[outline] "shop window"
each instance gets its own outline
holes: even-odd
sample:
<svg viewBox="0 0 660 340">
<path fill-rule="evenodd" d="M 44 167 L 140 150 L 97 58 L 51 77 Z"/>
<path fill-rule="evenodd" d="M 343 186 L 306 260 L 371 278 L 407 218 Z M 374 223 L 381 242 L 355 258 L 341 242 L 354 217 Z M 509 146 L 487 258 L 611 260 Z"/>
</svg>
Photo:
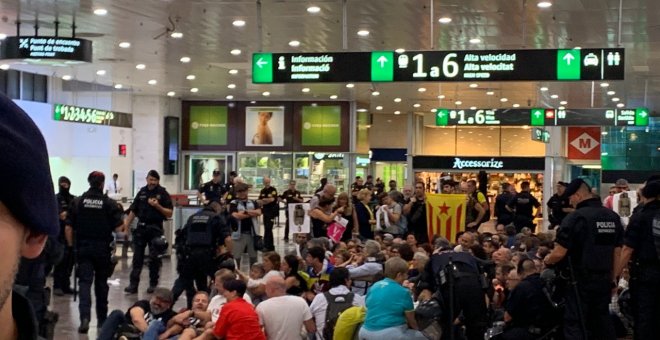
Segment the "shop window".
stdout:
<svg viewBox="0 0 660 340">
<path fill-rule="evenodd" d="M 15 70 L 8 70 L 6 71 L 0 71 L 0 91 L 6 94 L 9 98 L 14 99 L 20 99 L 20 72 Z"/>
<path fill-rule="evenodd" d="M 185 180 L 183 186 L 183 190 L 196 190 L 204 183 L 212 179 L 212 173 L 215 169 L 219 170 L 224 181 L 226 181 L 228 177 L 228 173 L 233 169 L 233 156 L 231 155 L 218 154 L 212 155 L 199 155 L 186 155 L 185 160 L 184 172 Z"/>
<path fill-rule="evenodd" d="M 601 142 L 601 158 L 603 170 L 617 170 L 650 171 L 657 170 L 660 166 L 660 151 L 657 140 L 657 137 L 660 132 L 660 119 L 651 116 L 648 127 L 604 127 L 602 131 Z"/>
<path fill-rule="evenodd" d="M 292 178 L 292 153 L 261 152 L 256 153 L 238 153 L 238 173 L 244 180 L 248 184 L 253 186 L 252 193 L 256 195 L 263 186 L 263 179 L 267 177 L 271 177 L 271 185 L 276 188 L 278 192 L 282 192 L 286 190 L 289 182 Z"/>
<path fill-rule="evenodd" d="M 500 145 L 499 141 L 500 137 L 500 129 L 495 127 L 458 127 L 456 131 L 456 154 L 463 156 L 495 156 L 500 154 Z"/>
<path fill-rule="evenodd" d="M 500 156 L 510 156 L 519 157 L 538 156 L 542 157 L 545 156 L 545 145 L 546 144 L 531 140 L 531 133 L 529 127 L 501 127 Z"/>
<path fill-rule="evenodd" d="M 423 154 L 429 155 L 450 156 L 456 155 L 456 128 L 452 127 L 425 127 L 424 130 Z"/>
<path fill-rule="evenodd" d="M 337 188 L 337 192 L 344 192 L 351 181 L 347 179 L 348 169 L 348 154 L 338 153 L 316 153 L 310 152 L 308 153 L 297 153 L 294 155 L 295 165 L 295 174 L 294 178 L 297 182 L 297 189 L 306 195 L 314 194 L 315 190 L 320 187 L 320 182 L 321 178 L 327 178 L 329 183 L 334 184 Z"/>
</svg>

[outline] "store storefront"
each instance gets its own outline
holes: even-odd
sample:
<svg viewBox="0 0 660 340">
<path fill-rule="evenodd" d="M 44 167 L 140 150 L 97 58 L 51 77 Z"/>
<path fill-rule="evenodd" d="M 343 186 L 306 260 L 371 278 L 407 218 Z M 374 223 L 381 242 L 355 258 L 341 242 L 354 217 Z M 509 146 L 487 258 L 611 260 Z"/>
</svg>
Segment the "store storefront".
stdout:
<svg viewBox="0 0 660 340">
<path fill-rule="evenodd" d="M 407 158 L 407 149 L 393 149 L 375 148 L 371 150 L 372 171 L 374 178 L 380 178 L 385 184 L 387 188 L 389 180 L 395 180 L 400 190 L 406 182 L 406 174 L 408 166 L 406 156 Z"/>
</svg>

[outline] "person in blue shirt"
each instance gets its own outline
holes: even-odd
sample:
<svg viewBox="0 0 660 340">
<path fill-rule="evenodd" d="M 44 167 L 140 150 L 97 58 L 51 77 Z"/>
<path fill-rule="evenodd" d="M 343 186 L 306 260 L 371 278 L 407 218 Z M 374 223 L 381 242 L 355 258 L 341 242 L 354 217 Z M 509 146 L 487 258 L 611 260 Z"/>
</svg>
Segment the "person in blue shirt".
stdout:
<svg viewBox="0 0 660 340">
<path fill-rule="evenodd" d="M 390 340 L 405 339 L 427 339 L 419 330 L 415 318 L 413 301 L 410 290 L 401 285 L 407 279 L 408 265 L 405 260 L 398 257 L 394 257 L 385 262 L 384 279 L 374 284 L 370 289 L 366 298 L 366 316 L 365 321 L 359 333 L 359 340 L 379 340 L 386 339 Z"/>
</svg>

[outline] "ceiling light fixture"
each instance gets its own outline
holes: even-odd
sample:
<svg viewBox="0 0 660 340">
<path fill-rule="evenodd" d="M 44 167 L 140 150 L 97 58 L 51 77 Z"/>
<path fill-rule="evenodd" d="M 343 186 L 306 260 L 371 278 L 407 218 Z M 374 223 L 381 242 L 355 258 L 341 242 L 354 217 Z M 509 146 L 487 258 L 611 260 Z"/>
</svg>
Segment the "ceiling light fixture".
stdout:
<svg viewBox="0 0 660 340">
<path fill-rule="evenodd" d="M 320 7 L 316 6 L 310 6 L 307 8 L 307 12 L 313 14 L 319 13 L 321 11 Z"/>
<path fill-rule="evenodd" d="M 192 75 L 187 75 L 186 78 L 188 80 L 195 80 L 196 78 L 196 76 L 191 74 Z"/>
<path fill-rule="evenodd" d="M 190 92 L 195 93 L 196 93 L 200 90 L 197 88 L 192 88 L 191 87 Z"/>
<path fill-rule="evenodd" d="M 402 48 L 398 48 L 394 50 L 396 51 L 395 52 L 399 54 L 405 53 L 406 50 Z"/>
<path fill-rule="evenodd" d="M 423 93 L 424 91 L 425 93 L 427 89 L 423 87 L 419 87 L 421 88 L 418 88 L 418 92 Z"/>
<path fill-rule="evenodd" d="M 515 108 L 521 107 L 520 106 L 520 104 L 516 103 L 515 102 L 512 106 Z"/>
<path fill-rule="evenodd" d="M 606 82 L 602 82 L 601 84 L 600 82 L 600 86 L 604 88 L 610 87 L 609 86 L 610 84 Z"/>
<path fill-rule="evenodd" d="M 243 52 L 239 49 L 234 49 L 230 51 L 231 54 L 235 56 L 237 56 L 241 54 Z"/>
<path fill-rule="evenodd" d="M 5 70 L 5 71 L 9 69 L 10 67 L 10 65 L 8 64 L 3 64 L 1 65 L 0 66 L 0 70 Z"/>
<path fill-rule="evenodd" d="M 440 99 L 445 99 L 446 98 L 445 95 L 438 95 L 437 98 Z"/>
<path fill-rule="evenodd" d="M 373 91 L 372 94 L 372 96 L 379 96 L 380 94 L 380 92 L 378 91 Z"/>
<path fill-rule="evenodd" d="M 462 103 L 462 101 L 458 100 L 456 102 L 455 100 L 455 105 L 461 105 Z"/>
<path fill-rule="evenodd" d="M 116 89 L 122 89 L 123 87 L 123 85 L 121 84 L 115 84 L 114 87 Z"/>
<path fill-rule="evenodd" d="M 235 89 L 236 87 L 236 85 L 232 83 L 233 84 L 229 84 L 228 83 L 227 88 L 231 89 Z"/>
<path fill-rule="evenodd" d="M 355 85 L 353 83 L 349 83 L 345 85 L 347 89 L 348 88 L 354 88 Z"/>
<path fill-rule="evenodd" d="M 478 84 L 477 83 L 473 83 L 468 86 L 471 88 L 477 88 L 478 86 Z"/>
<path fill-rule="evenodd" d="M 267 91 L 266 91 L 261 94 L 264 96 L 270 96 L 271 93 Z"/>
<path fill-rule="evenodd" d="M 504 97 L 502 98 L 500 98 L 500 102 L 501 102 L 503 103 L 508 102 L 508 98 Z"/>
<path fill-rule="evenodd" d="M 234 75 L 238 74 L 238 70 L 236 69 L 232 69 L 228 71 L 229 74 Z"/>
<path fill-rule="evenodd" d="M 304 93 L 307 93 L 311 91 L 310 88 L 302 88 L 302 90 L 300 90 Z"/>
<path fill-rule="evenodd" d="M 621 99 L 617 97 L 613 97 L 611 100 L 614 102 L 619 102 L 620 100 Z"/>
<path fill-rule="evenodd" d="M 479 38 L 473 38 L 468 41 L 472 44 L 478 44 L 482 42 L 483 41 Z"/>
<path fill-rule="evenodd" d="M 415 108 L 418 108 L 422 106 L 420 105 L 422 104 L 417 103 L 413 104 L 414 109 Z"/>
<path fill-rule="evenodd" d="M 72 76 L 70 75 L 63 75 L 62 78 L 63 80 L 68 81 L 72 79 Z M 2 66 L 4 66 L 3 64 L 1 67 L 0 65 L 0 69 L 2 69 Z M 7 66 L 9 66 L 8 64 Z"/>
<path fill-rule="evenodd" d="M 611 96 L 616 94 L 616 92 L 612 90 L 608 91 L 607 90 L 607 95 Z"/>
<path fill-rule="evenodd" d="M 558 110 L 565 110 L 565 107 L 564 106 L 560 106 L 559 105 Z"/>
<path fill-rule="evenodd" d="M 148 84 L 151 85 L 155 85 L 157 84 L 157 80 L 153 79 L 152 79 L 148 81 Z"/>
<path fill-rule="evenodd" d="M 475 110 L 478 108 L 476 106 L 472 106 L 471 105 L 470 110 Z"/>
<path fill-rule="evenodd" d="M 128 42 L 124 41 L 125 42 L 121 42 L 117 45 L 121 48 L 130 48 L 131 44 L 132 43 Z"/>
<path fill-rule="evenodd" d="M 537 6 L 540 8 L 548 8 L 552 6 L 552 3 L 549 1 L 541 1 L 537 3 Z"/>
<path fill-rule="evenodd" d="M 300 41 L 296 40 L 293 40 L 289 42 L 288 45 L 292 47 L 299 47 L 300 45 Z"/>
<path fill-rule="evenodd" d="M 180 62 L 185 63 L 189 63 L 191 60 L 191 58 L 186 56 L 185 56 L 181 58 L 180 57 Z"/>
<path fill-rule="evenodd" d="M 360 30 L 356 33 L 360 36 L 363 37 L 369 36 L 370 32 L 368 30 L 364 29 Z"/>
<path fill-rule="evenodd" d="M 108 11 L 104 8 L 98 8 L 94 10 L 93 13 L 98 16 L 104 16 L 108 14 Z"/>
<path fill-rule="evenodd" d="M 572 49 L 576 50 L 580 50 L 583 48 L 580 46 L 576 46 Z"/>
<path fill-rule="evenodd" d="M 246 24 L 247 23 L 243 20 L 239 19 L 232 21 L 232 25 L 236 27 L 244 27 Z"/>
<path fill-rule="evenodd" d="M 443 24 L 447 24 L 451 22 L 453 20 L 449 17 L 442 17 L 438 19 L 438 22 Z"/>
<path fill-rule="evenodd" d="M 1 33 L 0 34 L 0 40 L 3 40 L 7 38 L 7 34 Z"/>
<path fill-rule="evenodd" d="M 233 95 L 227 95 L 226 98 L 227 100 L 231 100 L 235 98 L 234 97 Z"/>
<path fill-rule="evenodd" d="M 618 108 L 622 108 L 626 105 L 623 103 L 618 103 L 617 106 Z"/>
<path fill-rule="evenodd" d="M 146 67 L 146 65 L 144 64 L 138 64 L 134 67 L 139 70 L 144 70 Z"/>
<path fill-rule="evenodd" d="M 393 112 L 395 113 L 393 114 L 397 115 L 400 115 L 402 113 L 398 110 Z"/>
<path fill-rule="evenodd" d="M 433 108 L 434 109 L 429 110 L 434 113 L 437 112 L 437 109 Z"/>
<path fill-rule="evenodd" d="M 95 73 L 100 76 L 104 76 L 106 73 L 106 71 L 104 70 L 99 70 Z"/>
<path fill-rule="evenodd" d="M 174 31 L 170 34 L 170 38 L 171 37 L 175 39 L 179 39 L 183 38 L 183 34 L 182 32 Z"/>
<path fill-rule="evenodd" d="M 397 102 L 398 103 L 402 101 L 402 99 L 397 97 L 398 98 L 394 98 L 394 102 Z"/>
<path fill-rule="evenodd" d="M 169 91 L 168 93 L 167 91 L 167 96 L 172 97 L 173 97 L 177 94 L 173 91 Z"/>
<path fill-rule="evenodd" d="M 380 110 L 378 111 L 383 110 L 383 106 L 376 106 L 376 110 Z"/>
<path fill-rule="evenodd" d="M 561 102 L 560 100 L 560 105 L 567 105 L 567 101 L 563 100 Z"/>
<path fill-rule="evenodd" d="M 336 95 L 332 95 L 331 94 L 330 99 L 334 100 L 338 98 L 338 96 Z"/>
<path fill-rule="evenodd" d="M 543 92 L 550 90 L 547 88 L 549 87 L 540 87 L 540 89 L 539 90 Z"/>
<path fill-rule="evenodd" d="M 550 98 L 555 99 L 557 99 L 559 96 L 556 94 L 552 94 L 550 97 Z"/>
</svg>

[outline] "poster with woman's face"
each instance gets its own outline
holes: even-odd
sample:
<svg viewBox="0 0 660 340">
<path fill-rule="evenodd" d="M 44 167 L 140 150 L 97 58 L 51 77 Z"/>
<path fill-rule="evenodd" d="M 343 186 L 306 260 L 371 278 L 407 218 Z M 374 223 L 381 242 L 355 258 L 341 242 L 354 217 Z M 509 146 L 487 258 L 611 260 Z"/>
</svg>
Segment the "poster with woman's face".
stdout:
<svg viewBox="0 0 660 340">
<path fill-rule="evenodd" d="M 245 133 L 246 131 L 245 142 L 246 146 L 284 146 L 284 107 L 246 107 L 246 116 Z"/>
</svg>

